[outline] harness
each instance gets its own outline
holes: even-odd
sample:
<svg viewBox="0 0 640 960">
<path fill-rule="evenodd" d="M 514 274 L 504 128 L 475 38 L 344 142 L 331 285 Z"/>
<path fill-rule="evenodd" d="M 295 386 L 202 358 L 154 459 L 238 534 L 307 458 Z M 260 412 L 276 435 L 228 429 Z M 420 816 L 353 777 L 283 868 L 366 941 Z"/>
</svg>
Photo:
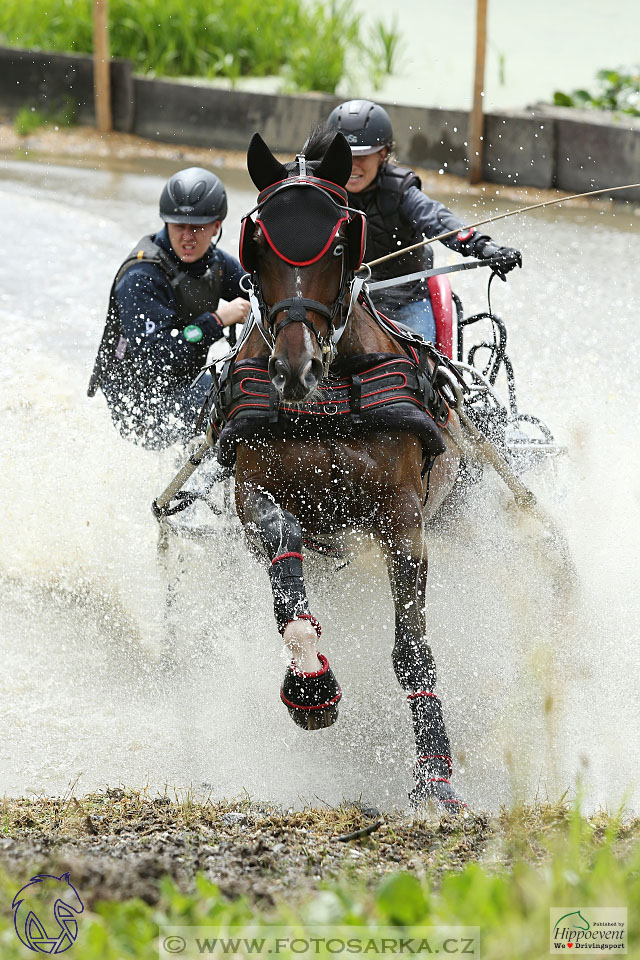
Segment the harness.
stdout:
<svg viewBox="0 0 640 960">
<path fill-rule="evenodd" d="M 212 370 L 214 381 L 204 412 L 210 423 L 211 439 L 218 439 L 218 460 L 225 466 L 233 466 L 237 444 L 253 439 L 301 439 L 330 440 L 339 437 L 355 437 L 378 431 L 405 431 L 414 433 L 422 443 L 425 472 L 445 447 L 441 432 L 448 424 L 454 396 L 449 385 L 452 377 L 466 390 L 454 365 L 430 344 L 413 332 L 376 313 L 364 294 L 361 299 L 384 329 L 391 333 L 405 348 L 407 356 L 385 353 L 338 357 L 331 365 L 328 376 L 321 380 L 312 400 L 293 403 L 282 401 L 268 374 L 268 357 L 248 358 L 238 362 L 233 354 L 227 358 L 219 376 Z"/>
<path fill-rule="evenodd" d="M 122 263 L 116 275 L 111 288 L 105 325 L 88 390 L 88 395 L 93 397 L 115 360 L 123 360 L 126 354 L 127 342 L 122 332 L 115 290 L 121 279 L 131 267 L 140 262 L 153 264 L 160 268 L 171 286 L 175 298 L 177 318 L 181 326 L 186 326 L 194 319 L 217 304 L 222 290 L 222 266 L 218 264 L 208 268 L 201 277 L 190 276 L 159 244 L 154 242 L 151 235 L 145 235 Z"/>
<path fill-rule="evenodd" d="M 297 157 L 298 175 L 272 184 L 260 192 L 257 205 L 243 218 L 240 245 L 241 265 L 252 274 L 245 282 L 253 313 L 234 352 L 227 357 L 218 377 L 212 369 L 213 385 L 201 419 L 209 418 L 210 440 L 218 439 L 218 460 L 225 466 L 233 465 L 237 444 L 243 441 L 294 438 L 334 440 L 337 436 L 351 437 L 373 432 L 407 431 L 416 434 L 423 446 L 423 473 L 430 469 L 436 456 L 446 447 L 441 432 L 449 422 L 449 403 L 454 401 L 449 378 L 458 376 L 450 361 L 414 332 L 377 313 L 363 285 L 366 277 L 353 274 L 360 267 L 365 244 L 365 217 L 347 206 L 347 191 L 334 184 L 308 175 L 304 157 Z M 324 374 L 311 400 L 293 403 L 282 400 L 270 377 L 267 357 L 237 360 L 237 354 L 255 326 L 272 352 L 277 332 L 293 322 L 303 323 L 311 330 L 323 352 Z M 331 307 L 299 295 L 267 306 L 258 274 L 257 226 L 278 258 L 299 267 L 314 263 L 332 251 L 343 260 L 338 296 Z M 337 357 L 336 345 L 358 300 L 368 309 L 375 321 L 401 344 L 407 355 L 382 353 L 347 357 Z M 323 338 L 307 315 L 307 309 L 327 319 L 330 329 Z M 344 311 L 346 288 L 350 282 L 351 295 L 348 310 Z M 286 313 L 285 319 L 273 330 L 279 314 Z M 255 222 L 250 216 L 258 211 Z"/>
</svg>

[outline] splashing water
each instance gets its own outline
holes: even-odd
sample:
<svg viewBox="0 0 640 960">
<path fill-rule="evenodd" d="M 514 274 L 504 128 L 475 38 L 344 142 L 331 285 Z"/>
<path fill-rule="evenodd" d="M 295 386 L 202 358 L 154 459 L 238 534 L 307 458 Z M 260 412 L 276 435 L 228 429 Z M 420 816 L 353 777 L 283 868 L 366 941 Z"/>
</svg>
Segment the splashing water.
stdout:
<svg viewBox="0 0 640 960">
<path fill-rule="evenodd" d="M 331 561 L 313 557 L 307 565 L 312 608 L 323 624 L 322 645 L 343 687 L 340 721 L 329 730 L 308 734 L 294 726 L 277 697 L 285 663 L 273 619 L 268 577 L 245 549 L 236 521 L 226 520 L 211 543 L 172 542 L 164 566 L 156 554 L 157 530 L 149 505 L 176 471 L 176 454 L 141 451 L 117 437 L 102 398 L 87 400 L 86 388 L 113 273 L 138 236 L 154 227 L 162 177 L 8 162 L 0 173 L 0 195 L 6 227 L 0 238 L 6 278 L 0 296 L 3 362 L 0 383 L 3 523 L 0 528 L 0 619 L 4 649 L 0 686 L 0 790 L 10 794 L 62 792 L 76 777 L 81 791 L 112 785 L 210 789 L 215 796 L 248 793 L 284 803 L 361 797 L 384 806 L 405 806 L 414 752 L 409 713 L 390 666 L 394 616 L 386 576 L 376 549 L 367 549 L 339 574 Z M 507 321 L 521 409 L 541 416 L 570 451 L 556 478 L 547 466 L 527 479 L 566 531 L 578 570 L 578 587 L 569 595 L 559 590 L 551 549 L 537 526 L 519 514 L 500 480 L 488 475 L 455 516 L 431 529 L 427 618 L 456 760 L 456 786 L 472 804 L 492 808 L 516 798 L 557 797 L 581 779 L 590 804 L 640 803 L 635 752 L 640 736 L 637 568 L 640 537 L 640 494 L 637 428 L 640 364 L 631 335 L 639 305 L 640 281 L 632 263 L 633 213 L 625 206 L 614 213 L 564 209 L 505 222 L 493 235 L 522 248 L 526 267 L 493 289 L 494 307 Z M 239 215 L 253 203 L 253 190 L 241 179 L 230 191 L 231 214 L 223 246 L 234 253 Z M 484 278 L 479 270 L 454 284 L 469 314 L 484 308 Z M 166 578 L 176 585 L 168 616 L 176 641 L 174 669 L 162 669 L 162 639 L 167 629 Z M 462 215 L 473 216 L 469 199 L 442 198 Z"/>
</svg>

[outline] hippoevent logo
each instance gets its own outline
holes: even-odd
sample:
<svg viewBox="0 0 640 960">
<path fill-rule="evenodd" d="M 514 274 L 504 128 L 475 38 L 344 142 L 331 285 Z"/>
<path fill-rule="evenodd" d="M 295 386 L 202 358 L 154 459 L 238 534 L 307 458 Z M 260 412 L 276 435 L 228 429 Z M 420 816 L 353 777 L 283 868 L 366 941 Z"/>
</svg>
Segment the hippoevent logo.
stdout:
<svg viewBox="0 0 640 960">
<path fill-rule="evenodd" d="M 70 881 L 69 872 L 59 877 L 43 874 L 32 877 L 27 885 L 21 888 L 15 896 L 12 905 L 16 933 L 21 942 L 32 951 L 52 955 L 63 953 L 75 943 L 78 935 L 78 925 L 76 917 L 84 911 L 84 906 L 76 890 Z"/>
<path fill-rule="evenodd" d="M 550 909 L 550 952 L 556 954 L 562 950 L 570 954 L 588 951 L 588 956 L 608 956 L 627 953 L 627 908 L 555 907 Z"/>
</svg>

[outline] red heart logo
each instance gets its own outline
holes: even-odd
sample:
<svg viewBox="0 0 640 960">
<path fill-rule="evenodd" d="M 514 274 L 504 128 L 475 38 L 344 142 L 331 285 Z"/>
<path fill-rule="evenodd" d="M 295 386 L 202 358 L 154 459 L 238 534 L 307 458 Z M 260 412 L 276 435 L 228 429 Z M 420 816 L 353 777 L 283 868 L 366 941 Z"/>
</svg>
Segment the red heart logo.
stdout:
<svg viewBox="0 0 640 960">
<path fill-rule="evenodd" d="M 573 947 L 573 943 L 571 942 L 570 942 L 566 945 L 570 948 Z"/>
</svg>

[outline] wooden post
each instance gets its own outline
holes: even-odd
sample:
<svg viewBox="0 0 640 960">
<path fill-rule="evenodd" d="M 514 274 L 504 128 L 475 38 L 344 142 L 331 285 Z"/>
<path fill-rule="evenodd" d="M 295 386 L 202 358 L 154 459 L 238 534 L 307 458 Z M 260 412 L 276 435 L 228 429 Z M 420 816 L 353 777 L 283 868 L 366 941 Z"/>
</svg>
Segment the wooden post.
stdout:
<svg viewBox="0 0 640 960">
<path fill-rule="evenodd" d="M 478 182 L 482 179 L 483 157 L 483 100 L 487 25 L 487 8 L 488 0 L 476 0 L 477 4 L 476 15 L 476 38 L 475 71 L 472 108 L 470 118 L 468 136 L 469 160 L 468 178 L 471 185 Z"/>
<path fill-rule="evenodd" d="M 108 16 L 108 0 L 93 0 L 94 74 L 94 98 L 97 126 L 98 132 L 105 133 L 112 131 L 109 39 Z"/>
</svg>

